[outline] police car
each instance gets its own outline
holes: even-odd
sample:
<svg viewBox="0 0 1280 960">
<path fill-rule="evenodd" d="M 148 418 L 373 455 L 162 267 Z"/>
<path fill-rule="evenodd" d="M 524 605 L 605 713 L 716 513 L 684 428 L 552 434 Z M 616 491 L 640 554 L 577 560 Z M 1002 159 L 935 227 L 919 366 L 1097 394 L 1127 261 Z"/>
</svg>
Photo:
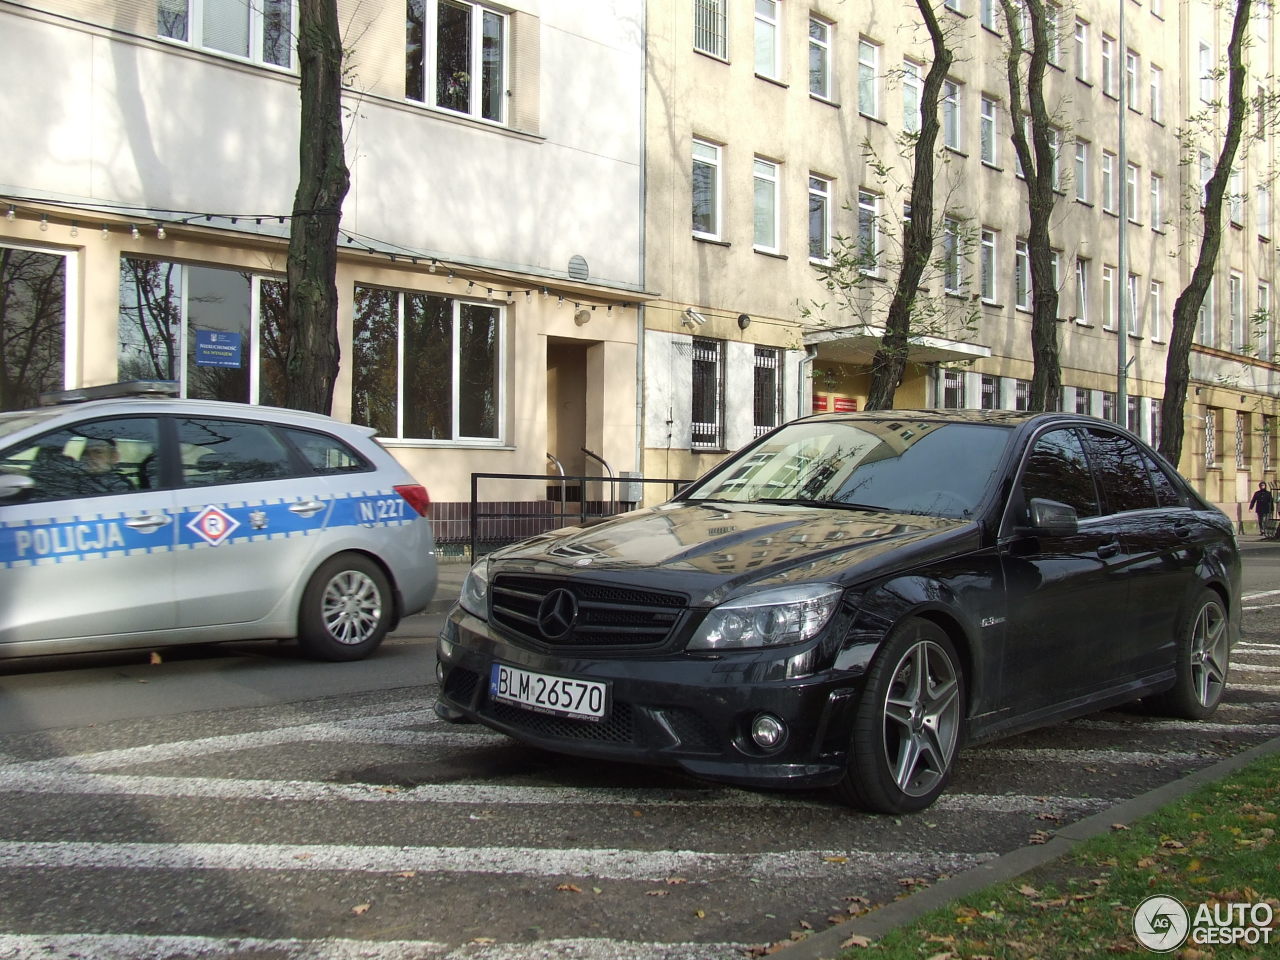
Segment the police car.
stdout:
<svg viewBox="0 0 1280 960">
<path fill-rule="evenodd" d="M 47 395 L 41 408 L 0 414 L 0 657 L 215 641 L 296 637 L 306 654 L 323 660 L 356 660 L 373 652 L 401 617 L 423 610 L 434 594 L 437 573 L 427 491 L 373 439 L 374 430 L 306 412 L 173 397 L 176 384 L 137 381 Z"/>
</svg>

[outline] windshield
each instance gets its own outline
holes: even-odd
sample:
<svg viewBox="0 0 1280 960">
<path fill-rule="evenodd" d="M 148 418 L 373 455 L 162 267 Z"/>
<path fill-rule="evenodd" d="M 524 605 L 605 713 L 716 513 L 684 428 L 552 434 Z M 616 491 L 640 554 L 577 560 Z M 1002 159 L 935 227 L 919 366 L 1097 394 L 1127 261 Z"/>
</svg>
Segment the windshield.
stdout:
<svg viewBox="0 0 1280 960">
<path fill-rule="evenodd" d="M 1010 434 L 1009 428 L 984 424 L 889 421 L 830 421 L 800 422 L 783 427 L 743 459 L 731 463 L 694 487 L 686 497 L 691 500 L 711 499 L 738 502 L 784 502 L 887 511 L 967 519 L 988 490 Z"/>
</svg>

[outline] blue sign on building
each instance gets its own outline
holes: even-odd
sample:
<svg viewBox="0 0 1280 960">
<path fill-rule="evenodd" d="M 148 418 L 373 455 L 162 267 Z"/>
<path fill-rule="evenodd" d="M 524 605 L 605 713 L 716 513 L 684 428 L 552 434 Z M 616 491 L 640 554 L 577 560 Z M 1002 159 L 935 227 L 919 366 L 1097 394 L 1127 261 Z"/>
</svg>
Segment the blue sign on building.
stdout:
<svg viewBox="0 0 1280 960">
<path fill-rule="evenodd" d="M 195 330 L 195 362 L 197 366 L 205 366 L 238 368 L 242 366 L 241 348 L 242 334 L 234 332 L 207 330 Z"/>
</svg>

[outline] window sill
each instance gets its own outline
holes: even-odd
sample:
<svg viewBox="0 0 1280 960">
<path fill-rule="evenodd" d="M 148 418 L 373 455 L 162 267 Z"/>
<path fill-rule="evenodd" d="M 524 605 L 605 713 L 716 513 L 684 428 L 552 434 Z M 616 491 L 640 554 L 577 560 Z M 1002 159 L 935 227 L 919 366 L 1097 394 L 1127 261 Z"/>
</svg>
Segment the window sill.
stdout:
<svg viewBox="0 0 1280 960">
<path fill-rule="evenodd" d="M 998 173 L 1004 173 L 1004 168 L 990 161 L 982 160 L 981 162 L 983 166 Z"/>
<path fill-rule="evenodd" d="M 963 151 L 959 148 L 954 146 L 944 144 L 944 150 L 965 159 L 968 159 L 969 155 L 968 153 Z"/>
<path fill-rule="evenodd" d="M 716 237 L 693 234 L 692 239 L 697 242 L 718 246 L 729 248 L 731 243 Z"/>
<path fill-rule="evenodd" d="M 728 65 L 732 62 L 727 58 L 713 52 L 694 47 L 693 52 L 706 58 L 722 64 Z"/>
<path fill-rule="evenodd" d="M 789 89 L 789 84 L 786 83 L 776 78 L 757 73 L 754 75 L 758 79 L 783 89 Z"/>
<path fill-rule="evenodd" d="M 1086 199 L 1082 199 L 1077 197 L 1075 202 L 1081 205 L 1086 207 L 1093 208 L 1095 204 L 1091 201 Z"/>
<path fill-rule="evenodd" d="M 513 452 L 518 449 L 514 445 L 498 440 L 488 441 L 480 439 L 446 440 L 424 440 L 387 438 L 379 436 L 377 439 L 379 443 L 390 449 L 442 449 L 493 450 Z"/>
<path fill-rule="evenodd" d="M 1119 218 L 1118 211 L 1112 209 L 1108 209 L 1104 207 L 1102 211 L 1105 214 L 1112 217 Z"/>
<path fill-rule="evenodd" d="M 996 37 L 1003 39 L 1003 34 L 995 27 L 984 23 L 981 25 L 983 30 L 984 30 Z"/>
<path fill-rule="evenodd" d="M 755 254 L 778 260 L 787 260 L 790 258 L 787 255 L 774 250 L 752 247 Z"/>
<path fill-rule="evenodd" d="M 814 101 L 836 109 L 841 109 L 841 104 L 838 102 L 817 94 L 810 92 L 810 99 Z"/>
<path fill-rule="evenodd" d="M 1003 310 L 1005 305 L 1002 303 L 993 299 L 983 298 L 979 297 L 980 302 L 983 306 L 990 307 L 997 310 Z"/>
<path fill-rule="evenodd" d="M 863 119 L 881 126 L 888 126 L 887 121 L 873 114 L 867 113 L 859 109 L 859 116 Z"/>
<path fill-rule="evenodd" d="M 1104 89 L 1102 92 L 1103 96 L 1114 101 L 1118 101 L 1118 93 L 1109 91 Z"/>
<path fill-rule="evenodd" d="M 1094 86 L 1093 82 L 1087 79 L 1077 76 L 1076 78 L 1077 82 L 1084 86 L 1091 88 Z"/>
<path fill-rule="evenodd" d="M 1092 329 L 1094 325 L 1086 319 L 1076 318 L 1071 318 L 1075 325 L 1085 328 Z"/>
</svg>

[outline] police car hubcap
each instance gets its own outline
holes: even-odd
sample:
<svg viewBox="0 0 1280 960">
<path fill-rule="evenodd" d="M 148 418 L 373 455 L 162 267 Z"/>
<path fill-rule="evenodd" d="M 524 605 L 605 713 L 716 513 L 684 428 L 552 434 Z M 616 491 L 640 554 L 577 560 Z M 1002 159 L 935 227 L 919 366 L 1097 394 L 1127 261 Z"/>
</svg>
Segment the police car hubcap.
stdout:
<svg viewBox="0 0 1280 960">
<path fill-rule="evenodd" d="M 372 635 L 381 619 L 381 599 L 375 583 L 363 573 L 347 571 L 332 579 L 324 594 L 322 615 L 326 627 L 331 635 L 340 643 L 355 644 L 362 642 Z"/>
</svg>

